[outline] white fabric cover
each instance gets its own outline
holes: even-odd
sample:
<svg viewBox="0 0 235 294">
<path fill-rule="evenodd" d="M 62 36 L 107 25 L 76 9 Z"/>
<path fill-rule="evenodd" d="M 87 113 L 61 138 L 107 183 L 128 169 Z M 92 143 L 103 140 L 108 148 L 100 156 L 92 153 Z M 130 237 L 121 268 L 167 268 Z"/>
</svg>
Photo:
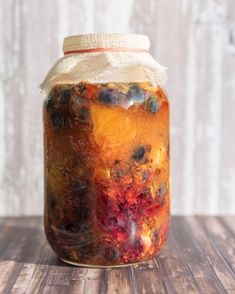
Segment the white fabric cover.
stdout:
<svg viewBox="0 0 235 294">
<path fill-rule="evenodd" d="M 81 81 L 87 81 L 91 83 L 122 82 L 143 82 L 148 81 L 154 86 L 163 86 L 167 78 L 166 72 L 166 68 L 162 67 L 148 52 L 150 45 L 149 39 L 146 35 L 130 34 L 87 34 L 85 35 L 71 36 L 64 39 L 63 50 L 65 52 L 77 50 L 85 50 L 95 48 L 107 48 L 107 50 L 114 48 L 119 51 L 96 52 L 76 53 L 66 54 L 55 63 L 40 86 L 44 95 L 47 95 L 51 89 L 56 84 L 77 83 Z M 135 52 L 135 50 L 143 50 L 140 52 Z M 120 51 L 125 49 L 131 51 Z"/>
</svg>

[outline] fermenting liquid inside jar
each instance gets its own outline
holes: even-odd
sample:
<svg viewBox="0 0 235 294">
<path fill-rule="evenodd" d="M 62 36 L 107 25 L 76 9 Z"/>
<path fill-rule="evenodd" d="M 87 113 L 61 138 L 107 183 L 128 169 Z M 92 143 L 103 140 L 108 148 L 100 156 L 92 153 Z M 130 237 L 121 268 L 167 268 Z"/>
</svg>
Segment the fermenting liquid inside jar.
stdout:
<svg viewBox="0 0 235 294">
<path fill-rule="evenodd" d="M 77 84 L 61 84 L 54 86 L 44 103 L 45 184 L 45 229 L 48 240 L 56 254 L 63 260 L 71 263 L 92 266 L 106 266 L 125 265 L 150 259 L 160 251 L 167 237 L 169 226 L 169 111 L 167 99 L 162 89 L 153 87 L 148 83 L 121 83 L 91 84 L 87 82 L 81 82 Z"/>
</svg>

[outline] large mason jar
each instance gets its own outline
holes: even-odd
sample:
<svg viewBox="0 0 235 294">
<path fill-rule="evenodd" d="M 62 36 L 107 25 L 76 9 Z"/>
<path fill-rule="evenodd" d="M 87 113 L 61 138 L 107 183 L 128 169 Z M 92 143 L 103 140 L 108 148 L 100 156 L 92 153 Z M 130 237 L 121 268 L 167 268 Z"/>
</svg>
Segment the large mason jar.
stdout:
<svg viewBox="0 0 235 294">
<path fill-rule="evenodd" d="M 169 105 L 162 87 L 166 71 L 148 54 L 149 42 L 147 36 L 128 34 L 91 34 L 67 37 L 64 42 L 64 57 L 57 62 L 47 76 L 42 85 L 44 96 L 43 102 L 45 182 L 45 230 L 48 241 L 57 256 L 65 262 L 76 265 L 105 267 L 106 266 L 122 266 L 147 260 L 157 255 L 165 243 L 169 228 L 169 213 L 170 209 L 169 190 Z"/>
</svg>

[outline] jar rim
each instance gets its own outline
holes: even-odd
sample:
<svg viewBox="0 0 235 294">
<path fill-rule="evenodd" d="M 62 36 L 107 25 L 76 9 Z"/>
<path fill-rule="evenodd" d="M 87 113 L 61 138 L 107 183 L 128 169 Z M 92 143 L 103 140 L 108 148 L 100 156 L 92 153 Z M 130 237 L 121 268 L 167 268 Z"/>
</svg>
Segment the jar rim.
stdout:
<svg viewBox="0 0 235 294">
<path fill-rule="evenodd" d="M 150 42 L 148 36 L 140 34 L 126 33 L 91 33 L 89 34 L 72 35 L 64 38 L 63 46 L 63 50 L 64 54 L 77 53 L 95 52 L 100 51 L 126 51 L 147 52 L 150 46 Z"/>
</svg>

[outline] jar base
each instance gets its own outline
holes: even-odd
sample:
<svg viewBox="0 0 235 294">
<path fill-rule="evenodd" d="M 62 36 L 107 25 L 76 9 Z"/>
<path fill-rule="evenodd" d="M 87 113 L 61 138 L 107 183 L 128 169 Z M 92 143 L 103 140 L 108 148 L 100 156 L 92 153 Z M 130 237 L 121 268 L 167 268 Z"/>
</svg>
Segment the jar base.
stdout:
<svg viewBox="0 0 235 294">
<path fill-rule="evenodd" d="M 145 260 L 144 260 L 137 262 L 127 264 L 113 265 L 106 265 L 108 266 L 102 265 L 96 265 L 88 264 L 78 263 L 71 261 L 69 261 L 60 257 L 59 257 L 63 262 L 71 265 L 79 267 L 94 268 L 100 269 L 105 268 L 119 268 L 131 266 L 139 265 L 149 261 L 153 259 L 152 258 Z"/>
</svg>

